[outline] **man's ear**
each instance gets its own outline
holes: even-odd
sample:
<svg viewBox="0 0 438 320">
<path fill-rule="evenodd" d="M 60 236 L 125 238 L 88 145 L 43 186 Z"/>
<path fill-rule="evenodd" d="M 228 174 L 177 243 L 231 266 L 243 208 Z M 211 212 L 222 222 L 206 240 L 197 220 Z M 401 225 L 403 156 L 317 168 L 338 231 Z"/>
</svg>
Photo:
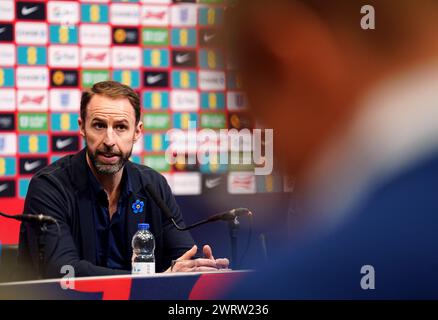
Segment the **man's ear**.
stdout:
<svg viewBox="0 0 438 320">
<path fill-rule="evenodd" d="M 81 120 L 83 119 L 79 117 L 78 119 L 78 123 L 80 131 L 80 135 L 83 137 L 85 137 L 85 121 Z"/>
<path fill-rule="evenodd" d="M 143 125 L 142 121 L 139 121 L 139 122 L 136 126 L 134 134 L 134 143 L 138 141 L 138 140 L 141 136 L 143 132 Z"/>
</svg>

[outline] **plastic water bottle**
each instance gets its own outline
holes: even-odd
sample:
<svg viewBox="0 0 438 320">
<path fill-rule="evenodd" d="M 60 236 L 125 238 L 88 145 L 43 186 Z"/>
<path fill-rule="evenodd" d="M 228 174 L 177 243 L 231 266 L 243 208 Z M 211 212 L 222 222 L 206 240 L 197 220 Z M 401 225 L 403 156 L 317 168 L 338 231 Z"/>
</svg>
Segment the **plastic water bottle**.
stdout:
<svg viewBox="0 0 438 320">
<path fill-rule="evenodd" d="M 145 223 L 139 223 L 138 226 L 138 231 L 134 235 L 132 241 L 132 246 L 135 256 L 134 260 L 132 264 L 132 274 L 155 274 L 155 258 L 154 254 L 155 246 L 155 240 L 153 234 L 149 230 L 149 224 Z"/>
</svg>

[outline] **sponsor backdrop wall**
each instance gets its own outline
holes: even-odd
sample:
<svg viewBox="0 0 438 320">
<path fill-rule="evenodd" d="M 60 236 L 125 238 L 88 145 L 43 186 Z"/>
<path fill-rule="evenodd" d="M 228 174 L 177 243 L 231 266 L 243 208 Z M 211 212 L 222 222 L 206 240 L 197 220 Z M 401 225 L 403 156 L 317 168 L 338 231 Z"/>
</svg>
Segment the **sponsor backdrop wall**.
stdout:
<svg viewBox="0 0 438 320">
<path fill-rule="evenodd" d="M 248 207 L 255 203 L 253 198 L 239 195 L 282 191 L 282 179 L 276 175 L 254 176 L 251 166 L 219 165 L 213 157 L 208 165 L 178 163 L 171 166 L 163 157 L 168 144 L 165 140 L 165 133 L 172 128 L 188 130 L 190 121 L 196 121 L 196 129 L 251 128 L 253 124 L 246 112 L 246 98 L 242 92 L 238 75 L 232 64 L 218 47 L 218 34 L 215 29 L 223 24 L 226 13 L 225 2 L 220 0 L 190 1 L 150 0 L 139 1 L 22 1 L 0 0 L 0 199 L 2 211 L 20 213 L 31 176 L 40 169 L 67 154 L 80 150 L 84 145 L 78 133 L 78 117 L 81 91 L 99 81 L 112 79 L 131 86 L 140 94 L 144 129 L 143 139 L 136 144 L 131 161 L 147 165 L 163 173 L 177 196 L 188 220 L 196 220 L 201 215 L 228 208 L 234 200 L 218 203 L 215 199 L 220 194 L 223 199 L 234 199 L 236 206 L 242 206 L 244 201 Z M 0 219 L 0 240 L 7 244 L 17 242 L 17 225 Z"/>
</svg>

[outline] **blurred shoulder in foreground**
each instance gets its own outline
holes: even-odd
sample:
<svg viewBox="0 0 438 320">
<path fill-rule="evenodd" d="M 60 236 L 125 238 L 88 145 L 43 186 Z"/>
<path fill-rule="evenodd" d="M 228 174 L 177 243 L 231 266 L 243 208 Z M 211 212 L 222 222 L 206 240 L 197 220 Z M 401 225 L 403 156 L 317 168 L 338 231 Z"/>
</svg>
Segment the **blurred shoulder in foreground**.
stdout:
<svg viewBox="0 0 438 320">
<path fill-rule="evenodd" d="M 295 176 L 305 195 L 304 214 L 308 215 L 307 222 L 294 229 L 289 242 L 280 244 L 282 254 L 272 258 L 269 266 L 238 284 L 225 298 L 294 299 L 332 298 L 357 299 L 438 298 L 438 276 L 434 268 L 438 263 L 435 246 L 438 241 L 438 202 L 435 195 L 438 185 L 438 45 L 434 35 L 438 26 L 438 4 L 434 1 L 353 1 L 341 0 L 335 1 L 299 0 L 293 1 L 277 1 L 272 4 L 256 1 L 238 6 L 234 23 L 238 23 L 236 47 L 253 114 L 267 127 L 274 129 L 274 149 L 284 171 Z M 371 5 L 375 13 L 375 29 L 361 29 L 362 6 Z"/>
</svg>

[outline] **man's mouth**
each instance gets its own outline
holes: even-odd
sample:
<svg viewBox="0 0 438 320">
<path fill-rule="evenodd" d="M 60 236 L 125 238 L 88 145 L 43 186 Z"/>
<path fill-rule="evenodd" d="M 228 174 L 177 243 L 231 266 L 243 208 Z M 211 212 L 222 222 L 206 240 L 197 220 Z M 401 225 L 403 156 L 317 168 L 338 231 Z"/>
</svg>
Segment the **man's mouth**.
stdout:
<svg viewBox="0 0 438 320">
<path fill-rule="evenodd" d="M 102 162 L 107 163 L 112 163 L 117 162 L 121 155 L 119 154 L 113 153 L 99 152 L 97 156 L 99 157 Z"/>
</svg>

